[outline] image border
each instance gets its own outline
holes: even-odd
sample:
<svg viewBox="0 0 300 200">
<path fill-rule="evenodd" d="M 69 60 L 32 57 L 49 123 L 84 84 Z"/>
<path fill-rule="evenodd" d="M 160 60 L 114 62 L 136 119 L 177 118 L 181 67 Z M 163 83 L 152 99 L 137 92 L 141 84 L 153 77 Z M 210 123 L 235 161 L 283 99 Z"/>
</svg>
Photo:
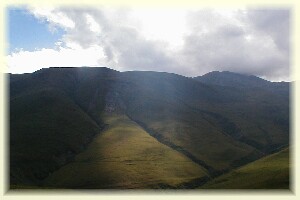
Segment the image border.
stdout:
<svg viewBox="0 0 300 200">
<path fill-rule="evenodd" d="M 128 1 L 114 0 L 110 1 L 82 0 L 71 1 L 69 0 L 62 2 L 59 0 L 46 1 L 42 3 L 36 0 L 25 0 L 21 2 L 15 0 L 11 1 L 1 1 L 1 16 L 0 29 L 2 30 L 0 39 L 1 63 L 2 64 L 0 68 L 1 72 L 0 81 L 1 109 L 0 119 L 2 149 L 1 154 L 1 172 L 0 177 L 3 177 L 1 183 L 1 195 L 3 199 L 7 198 L 42 198 L 51 199 L 56 198 L 63 199 L 67 197 L 78 198 L 82 199 L 83 195 L 92 198 L 96 198 L 103 197 L 111 199 L 130 198 L 154 198 L 169 198 L 173 199 L 180 198 L 195 198 L 204 197 L 207 199 L 212 199 L 219 198 L 223 199 L 246 198 L 268 198 L 277 199 L 288 198 L 295 199 L 299 191 L 298 185 L 299 177 L 296 169 L 300 166 L 296 155 L 299 155 L 299 147 L 297 147 L 298 139 L 297 134 L 299 127 L 296 122 L 299 115 L 299 107 L 296 102 L 299 102 L 299 94 L 298 90 L 299 86 L 299 57 L 296 56 L 299 51 L 300 33 L 299 29 L 300 23 L 300 12 L 299 3 L 295 0 L 263 1 L 265 2 L 257 1 L 243 0 L 239 1 L 231 0 L 227 1 L 217 0 L 206 1 L 184 0 L 180 1 L 172 0 L 147 0 L 142 2 L 134 0 Z M 8 165 L 9 161 L 8 154 L 8 138 L 9 128 L 8 119 L 9 121 L 8 82 L 6 74 L 7 70 L 5 57 L 7 46 L 7 20 L 6 11 L 9 6 L 30 5 L 47 6 L 53 5 L 58 6 L 93 6 L 98 5 L 119 6 L 166 7 L 192 7 L 199 6 L 199 8 L 208 7 L 240 7 L 255 8 L 259 7 L 270 8 L 290 8 L 291 13 L 290 32 L 290 72 L 292 81 L 296 81 L 291 85 L 290 94 L 290 122 L 291 126 L 290 131 L 290 158 L 291 162 L 290 179 L 290 191 L 282 190 L 226 190 L 204 190 L 200 189 L 196 191 L 192 190 L 181 190 L 177 191 L 171 190 L 166 191 L 162 190 L 157 190 L 149 192 L 149 190 L 128 191 L 108 190 L 94 191 L 96 190 L 86 190 L 82 191 L 74 190 L 61 190 L 57 191 L 49 190 L 32 190 L 8 191 Z"/>
</svg>

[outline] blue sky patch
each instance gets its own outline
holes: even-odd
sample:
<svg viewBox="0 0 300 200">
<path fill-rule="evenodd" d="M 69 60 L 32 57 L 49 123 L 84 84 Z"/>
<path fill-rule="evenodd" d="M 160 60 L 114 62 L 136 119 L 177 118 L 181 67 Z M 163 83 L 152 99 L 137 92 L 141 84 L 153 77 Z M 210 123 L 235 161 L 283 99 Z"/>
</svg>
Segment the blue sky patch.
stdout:
<svg viewBox="0 0 300 200">
<path fill-rule="evenodd" d="M 8 26 L 7 29 L 8 44 L 9 46 L 8 51 L 8 55 L 17 50 L 21 49 L 29 51 L 33 51 L 37 49 L 46 48 L 55 48 L 55 42 L 59 41 L 62 37 L 65 32 L 62 28 L 56 27 L 56 32 L 51 32 L 48 27 L 49 23 L 44 20 L 40 20 L 36 18 L 30 13 L 25 9 L 12 7 L 14 8 L 8 8 L 7 11 Z"/>
</svg>

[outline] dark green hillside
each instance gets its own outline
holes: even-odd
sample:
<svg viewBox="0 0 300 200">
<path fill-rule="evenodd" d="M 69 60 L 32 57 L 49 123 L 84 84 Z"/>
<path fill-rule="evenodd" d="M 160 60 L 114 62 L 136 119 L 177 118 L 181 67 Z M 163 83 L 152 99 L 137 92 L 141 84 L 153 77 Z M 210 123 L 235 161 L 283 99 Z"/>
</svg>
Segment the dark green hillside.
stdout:
<svg viewBox="0 0 300 200">
<path fill-rule="evenodd" d="M 176 75 L 150 72 L 128 72 L 124 75 L 127 80 L 131 80 L 132 84 L 127 86 L 123 86 L 120 92 L 127 92 L 122 94 L 127 106 L 127 114 L 134 120 L 145 128 L 162 142 L 167 143 L 190 153 L 198 159 L 203 161 L 217 171 L 224 171 L 241 165 L 256 159 L 280 147 L 288 145 L 288 129 L 286 125 L 276 123 L 276 120 L 284 119 L 288 122 L 288 102 L 281 104 L 282 100 L 276 98 L 277 96 L 266 91 L 259 94 L 259 98 L 251 97 L 251 93 L 247 92 L 235 99 L 233 96 L 238 94 L 237 90 L 229 91 L 224 91 L 220 88 L 216 86 L 208 86 L 188 78 Z"/>
<path fill-rule="evenodd" d="M 104 103 L 102 98 L 95 96 L 96 90 L 100 96 L 105 96 L 105 88 L 110 86 L 105 83 L 106 73 L 114 73 L 114 71 L 104 68 L 99 70 L 91 69 L 90 71 L 82 69 L 76 70 L 72 68 L 52 68 L 48 69 L 43 69 L 32 74 L 16 75 L 10 75 L 10 134 L 11 184 L 38 184 L 51 172 L 57 169 L 71 160 L 75 155 L 83 150 L 96 134 L 100 133 L 104 126 L 101 120 L 97 115 L 103 108 Z M 90 106 L 96 106 L 96 109 Z"/>
<path fill-rule="evenodd" d="M 214 85 L 227 87 L 234 88 L 242 88 L 243 90 L 248 89 L 263 90 L 271 92 L 281 96 L 281 98 L 287 98 L 289 95 L 289 83 L 287 82 L 271 82 L 255 76 L 251 75 L 244 75 L 236 73 L 225 71 L 221 72 L 217 71 L 213 71 L 202 76 L 195 77 L 194 79 L 200 82 L 210 85 Z"/>
<path fill-rule="evenodd" d="M 268 85 L 268 81 L 262 79 L 252 75 L 244 75 L 227 71 L 220 72 L 218 71 L 214 71 L 201 76 L 195 77 L 195 79 L 201 82 L 209 84 L 219 85 L 221 86 L 244 87 L 248 88 L 249 87 L 263 87 L 267 85 Z"/>
<path fill-rule="evenodd" d="M 31 74 L 17 75 L 10 75 L 10 115 L 11 185 L 35 185 L 42 184 L 49 174 L 53 174 L 64 165 L 67 169 L 78 154 L 88 150 L 96 138 L 103 133 L 103 128 L 109 126 L 109 120 L 105 119 L 105 114 L 112 113 L 129 119 L 127 125 L 134 123 L 158 143 L 176 152 L 198 166 L 208 172 L 208 177 L 212 178 L 289 146 L 289 98 L 284 91 L 288 85 L 280 86 L 276 83 L 268 82 L 268 87 L 240 87 L 219 85 L 210 83 L 203 83 L 195 79 L 169 73 L 151 72 L 119 72 L 106 68 L 87 68 L 57 68 L 43 69 Z M 199 178 L 189 166 L 184 173 L 193 174 L 189 181 L 181 179 L 175 183 L 164 178 L 166 184 L 176 186 Z M 141 187 L 149 187 L 144 184 L 141 176 L 137 185 Z M 256 80 L 261 84 L 262 79 L 252 77 L 252 82 Z M 114 174 L 123 167 L 111 168 L 117 171 L 109 172 Z M 159 169 L 151 168 L 152 172 L 160 174 Z M 61 180 L 59 176 L 50 175 L 55 180 Z M 72 186 L 67 182 L 59 186 Z M 280 87 L 280 90 L 266 89 Z M 175 177 L 179 178 L 175 173 L 171 173 Z M 83 167 L 81 172 L 86 173 Z M 106 151 L 111 147 L 107 145 Z M 112 184 L 117 185 L 116 180 Z"/>
<path fill-rule="evenodd" d="M 11 99 L 10 102 L 10 160 L 11 184 L 26 184 L 30 185 L 39 183 L 43 178 L 47 177 L 50 171 L 54 171 L 67 162 L 72 159 L 72 157 L 83 149 L 101 129 L 85 112 L 61 91 L 49 88 L 48 89 L 33 91 Z"/>
<path fill-rule="evenodd" d="M 258 160 L 224 175 L 217 178 L 200 187 L 204 189 L 289 189 L 289 173 L 290 166 L 289 155 L 289 148 L 279 152 Z"/>
<path fill-rule="evenodd" d="M 272 152 L 288 143 L 289 141 L 287 135 L 289 132 L 289 83 L 283 82 L 270 82 L 254 76 L 243 75 L 230 72 L 212 72 L 193 79 L 224 91 L 229 95 L 234 94 L 241 94 L 238 96 L 244 96 L 245 100 L 238 102 L 233 102 L 229 105 L 216 105 L 213 109 L 220 112 L 224 115 L 226 115 L 238 124 L 240 129 L 244 134 L 241 140 L 251 145 L 264 152 Z"/>
</svg>

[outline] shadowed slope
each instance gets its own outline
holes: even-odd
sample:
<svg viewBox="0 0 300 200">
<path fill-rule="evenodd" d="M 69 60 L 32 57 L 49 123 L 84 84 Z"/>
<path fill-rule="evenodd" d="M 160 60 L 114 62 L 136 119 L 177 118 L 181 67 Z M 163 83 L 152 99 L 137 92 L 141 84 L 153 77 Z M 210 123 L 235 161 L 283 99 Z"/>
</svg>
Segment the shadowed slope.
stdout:
<svg viewBox="0 0 300 200">
<path fill-rule="evenodd" d="M 14 98 L 10 100 L 10 173 L 10 184 L 36 185 L 44 178 L 48 176 L 49 172 L 57 169 L 69 161 L 75 154 L 79 152 L 91 141 L 93 136 L 100 132 L 101 128 L 79 107 L 61 91 L 53 89 L 43 89 L 45 90 L 33 91 Z"/>
</svg>

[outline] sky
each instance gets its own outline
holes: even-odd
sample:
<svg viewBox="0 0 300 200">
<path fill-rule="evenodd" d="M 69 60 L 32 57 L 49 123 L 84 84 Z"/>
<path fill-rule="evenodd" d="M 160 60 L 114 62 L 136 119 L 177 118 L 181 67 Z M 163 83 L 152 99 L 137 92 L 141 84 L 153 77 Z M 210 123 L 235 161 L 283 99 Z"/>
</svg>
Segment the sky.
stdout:
<svg viewBox="0 0 300 200">
<path fill-rule="evenodd" d="M 7 30 L 7 39 L 9 47 L 7 51 L 7 67 L 9 73 L 31 73 L 42 68 L 57 67 L 105 66 L 120 71 L 129 71 L 133 70 L 146 71 L 160 71 L 174 73 L 190 77 L 199 76 L 212 71 L 229 71 L 238 73 L 255 75 L 271 81 L 289 81 L 290 51 L 290 11 L 284 8 L 278 9 L 265 8 L 257 9 L 242 8 L 238 9 L 173 8 L 113 7 L 8 7 L 7 12 L 8 25 Z"/>
</svg>

